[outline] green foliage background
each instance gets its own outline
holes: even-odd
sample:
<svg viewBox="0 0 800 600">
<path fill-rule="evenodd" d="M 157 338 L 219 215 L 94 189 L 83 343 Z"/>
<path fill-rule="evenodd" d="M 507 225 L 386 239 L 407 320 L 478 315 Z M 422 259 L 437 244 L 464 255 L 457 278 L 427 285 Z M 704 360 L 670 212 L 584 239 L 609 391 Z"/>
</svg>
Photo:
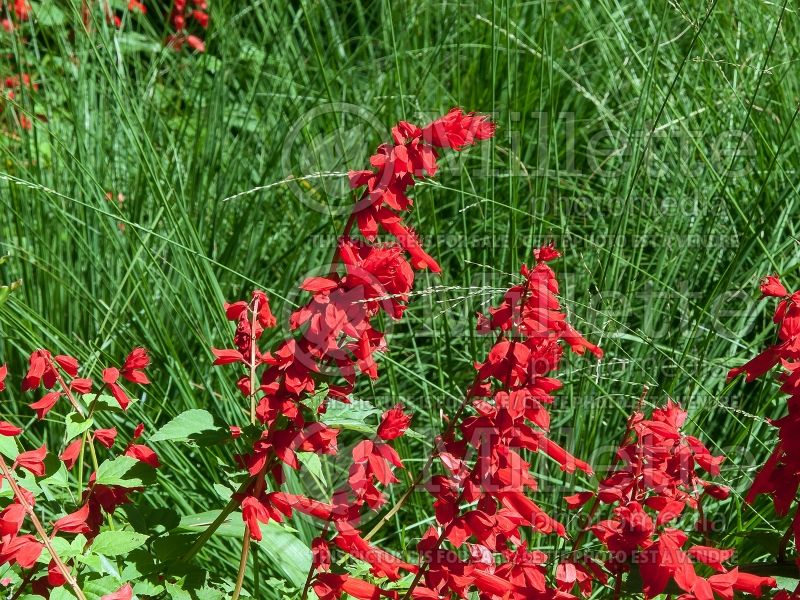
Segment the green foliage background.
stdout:
<svg viewBox="0 0 800 600">
<path fill-rule="evenodd" d="M 79 1 L 33 3 L 39 18 L 14 36 L 2 35 L 1 75 L 30 71 L 42 89 L 5 104 L 0 150 L 0 253 L 11 256 L 0 268 L 0 282 L 23 281 L 0 310 L 0 356 L 19 375 L 28 352 L 40 346 L 75 354 L 91 369 L 120 359 L 136 344 L 152 349 L 154 382 L 136 411 L 151 432 L 189 408 L 204 408 L 229 424 L 246 421 L 231 371 L 211 368 L 210 346 L 224 347 L 231 333 L 221 303 L 242 297 L 255 287 L 266 289 L 284 323 L 303 276 L 326 263 L 351 196 L 341 172 L 365 167 L 369 154 L 399 118 L 424 123 L 455 105 L 494 115 L 499 129 L 495 141 L 447 160 L 440 178 L 416 188 L 414 223 L 445 270 L 440 277 L 422 274 L 407 319 L 390 329 L 391 352 L 381 359 L 382 377 L 358 396 L 383 409 L 400 401 L 412 409 L 417 436 L 400 446 L 411 471 L 423 464 L 435 432 L 458 404 L 485 347 L 473 334 L 473 315 L 505 289 L 534 246 L 553 239 L 566 255 L 556 266 L 571 317 L 585 335 L 606 349 L 604 361 L 570 360 L 553 426 L 576 453 L 598 464 L 617 440 L 645 385 L 648 405 L 673 397 L 690 409 L 689 430 L 731 458 L 723 477 L 736 493 L 719 510 L 727 528 L 716 539 L 737 547 L 741 561 L 768 560 L 787 524 L 776 519 L 766 501 L 745 507 L 741 496 L 772 444 L 765 417 L 781 415 L 782 403 L 771 384 L 725 386 L 725 372 L 769 341 L 771 305 L 758 302 L 757 281 L 773 271 L 797 288 L 798 47 L 800 18 L 789 2 L 601 0 L 498 2 L 287 2 L 213 0 L 206 55 L 163 49 L 163 6 L 115 31 L 99 21 L 89 34 L 80 24 Z M 152 507 L 165 507 L 162 530 L 173 528 L 178 515 L 198 515 L 225 505 L 233 450 L 166 442 L 154 443 L 163 463 L 157 489 L 145 496 Z M 261 544 L 245 587 L 260 599 L 292 596 L 269 578 L 294 579 L 307 557 L 296 543 L 314 537 L 313 524 L 299 517 Z M 429 499 L 420 493 L 380 532 L 381 543 L 404 554 L 432 520 Z M 234 579 L 239 543 L 236 530 L 214 537 L 197 560 L 217 583 Z M 542 463 L 541 505 L 555 509 L 565 491 L 592 484 Z M 304 475 L 289 483 L 318 497 L 341 477 L 341 463 L 322 468 L 325 486 Z M 3 417 L 28 425 L 32 398 L 14 392 L 3 400 Z M 18 134 L 13 113 L 38 115 L 33 132 Z M 113 423 L 128 432 L 134 424 L 120 418 Z M 556 553 L 550 538 L 535 544 Z M 30 430 L 47 439 L 48 425 Z M 389 492 L 398 497 L 408 479 Z"/>
</svg>

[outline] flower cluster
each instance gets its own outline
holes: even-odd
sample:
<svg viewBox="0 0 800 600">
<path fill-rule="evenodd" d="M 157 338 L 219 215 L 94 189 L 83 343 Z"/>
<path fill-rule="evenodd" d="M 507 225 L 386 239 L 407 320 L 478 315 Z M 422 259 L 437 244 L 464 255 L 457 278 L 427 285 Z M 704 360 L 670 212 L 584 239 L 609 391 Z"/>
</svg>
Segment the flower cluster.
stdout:
<svg viewBox="0 0 800 600">
<path fill-rule="evenodd" d="M 435 499 L 434 508 L 440 531 L 430 528 L 417 546 L 421 556 L 429 557 L 422 565 L 407 594 L 417 599 L 466 598 L 475 590 L 483 598 L 523 599 L 552 597 L 554 591 L 545 580 L 545 554 L 527 549 L 523 529 L 566 536 L 565 527 L 540 508 L 526 493 L 537 490 L 537 483 L 522 452 L 540 452 L 555 460 L 563 471 L 571 472 L 579 469 L 591 475 L 590 465 L 576 458 L 548 437 L 550 417 L 547 406 L 555 400 L 551 394 L 562 385 L 554 375 L 559 368 L 564 344 L 580 355 L 588 350 L 600 358 L 603 351 L 588 342 L 569 325 L 557 297 L 558 281 L 547 263 L 561 255 L 550 245 L 535 251 L 535 267 L 521 266 L 523 282 L 508 289 L 499 307 L 490 309 L 488 316 L 479 315 L 478 331 L 498 335 L 485 360 L 476 365 L 477 374 L 454 421 L 437 442 L 437 455 L 445 474 L 433 476 L 426 486 Z M 456 551 L 467 544 L 470 558 L 461 560 Z M 470 402 L 475 414 L 457 420 Z M 475 506 L 466 511 L 461 508 L 462 503 Z"/>
<path fill-rule="evenodd" d="M 27 573 L 18 594 L 29 584 L 33 593 L 49 596 L 54 588 L 68 585 L 79 598 L 85 598 L 78 581 L 78 566 L 61 559 L 53 544 L 53 539 L 64 534 L 85 536 L 87 550 L 98 533 L 105 518 L 110 518 L 119 506 L 131 502 L 130 495 L 143 488 L 98 480 L 98 445 L 107 448 L 110 459 L 123 455 L 136 464 L 141 463 L 153 468 L 160 466 L 158 458 L 153 450 L 138 441 L 145 428 L 141 424 L 136 427 L 131 440 L 119 455 L 114 450 L 118 433 L 116 428 L 94 428 L 94 416 L 113 408 L 108 402 L 115 402 L 124 411 L 130 403 L 130 398 L 120 383 L 120 377 L 131 383 L 142 385 L 150 383 L 144 371 L 151 361 L 145 349 L 137 348 L 128 355 L 120 368 L 110 367 L 102 372 L 102 383 L 96 384 L 91 378 L 79 377 L 79 363 L 73 356 L 55 355 L 44 349 L 37 350 L 29 356 L 29 366 L 20 386 L 23 392 L 44 390 L 44 394 L 29 406 L 41 420 L 58 405 L 63 403 L 68 412 L 67 421 L 84 425 L 71 432 L 66 429 L 67 445 L 58 456 L 68 471 L 73 471 L 79 481 L 80 503 L 78 508 L 53 522 L 49 533 L 34 510 L 38 500 L 35 494 L 27 488 L 20 474 L 26 472 L 36 480 L 47 476 L 45 462 L 49 452 L 46 444 L 34 450 L 20 451 L 16 442 L 14 456 L 8 456 L 8 449 L 2 452 L 14 461 L 9 465 L 0 454 L 1 479 L 9 485 L 13 494 L 11 502 L 0 511 L 0 564 L 16 566 Z M 17 438 L 24 430 L 6 421 L 0 421 L 0 436 Z M 106 600 L 131 598 L 132 588 L 128 584 L 114 594 L 106 595 Z M 81 485 L 86 453 L 91 457 L 92 465 L 85 487 Z M 46 549 L 50 557 L 46 571 L 40 574 L 37 560 Z M 0 391 L 5 391 L 8 368 L 0 365 Z M 32 527 L 31 533 L 22 533 L 26 523 Z"/>
<path fill-rule="evenodd" d="M 729 370 L 729 380 L 745 373 L 748 383 L 763 376 L 779 363 L 783 370 L 778 376 L 782 392 L 789 395 L 787 404 L 788 414 L 772 422 L 778 429 L 778 442 L 768 460 L 756 477 L 745 499 L 750 503 L 760 494 L 771 495 L 776 512 L 780 516 L 785 516 L 794 508 L 792 527 L 796 547 L 800 547 L 800 511 L 796 502 L 797 491 L 800 486 L 800 417 L 800 346 L 800 290 L 790 294 L 776 276 L 766 276 L 761 283 L 761 291 L 764 297 L 775 297 L 780 299 L 772 319 L 777 326 L 777 341 L 742 366 Z"/>
<path fill-rule="evenodd" d="M 28 0 L 7 0 L 4 2 L 0 2 L 0 26 L 7 32 L 11 32 L 15 30 L 17 23 L 26 21 L 30 18 L 31 12 L 31 7 Z"/>
<path fill-rule="evenodd" d="M 168 44 L 178 49 L 185 45 L 198 52 L 205 52 L 205 43 L 202 38 L 189 32 L 190 24 L 194 23 L 204 30 L 208 28 L 210 19 L 208 11 L 208 0 L 174 0 L 170 16 L 170 23 L 174 30 L 168 39 Z"/>
<path fill-rule="evenodd" d="M 249 300 L 226 305 L 227 318 L 237 323 L 233 348 L 214 351 L 216 364 L 241 364 L 244 372 L 237 385 L 250 400 L 251 422 L 262 425 L 257 437 L 250 440 L 240 427 L 232 427 L 234 435 L 243 437 L 251 449 L 239 458 L 253 479 L 237 496 L 250 537 L 260 538 L 259 522 L 279 521 L 296 510 L 327 522 L 326 533 L 315 541 L 315 575 L 308 581 L 320 598 L 339 598 L 344 592 L 362 599 L 382 592 L 369 583 L 329 572 L 331 547 L 371 563 L 374 573 L 397 580 L 398 569 L 417 570 L 370 545 L 351 524 L 364 508 L 377 509 L 386 502 L 380 487 L 396 481 L 391 469 L 403 467 L 399 457 L 390 444 L 408 428 L 408 418 L 399 407 L 385 412 L 373 439 L 364 440 L 355 446 L 347 484 L 323 502 L 277 491 L 284 481 L 283 468 L 299 469 L 298 452 L 337 454 L 339 429 L 325 424 L 324 416 L 331 402 L 348 403 L 359 374 L 374 379 L 378 376 L 376 355 L 386 350 L 385 335 L 375 326 L 379 314 L 394 320 L 401 319 L 414 284 L 415 270 L 441 270 L 435 260 L 424 251 L 415 232 L 402 221 L 413 204 L 407 193 L 417 179 L 431 177 L 437 172 L 437 148 L 460 150 L 493 134 L 493 126 L 485 117 L 454 110 L 423 128 L 402 121 L 392 130 L 394 143 L 381 145 L 369 161 L 374 169 L 350 173 L 352 188 L 364 188 L 338 242 L 332 262 L 324 274 L 306 279 L 300 287 L 312 295 L 309 301 L 291 314 L 288 325 L 294 334 L 266 353 L 257 345 L 265 330 L 276 325 L 264 292 L 255 292 Z M 390 241 L 377 241 L 379 230 L 394 238 Z M 354 239 L 352 230 L 356 224 L 364 239 Z M 312 402 L 321 392 L 324 396 L 319 403 Z M 272 479 L 274 491 L 269 491 L 268 476 Z"/>
<path fill-rule="evenodd" d="M 600 484 L 597 493 L 584 492 L 565 498 L 570 508 L 576 509 L 593 499 L 590 520 L 601 504 L 612 507 L 609 518 L 592 525 L 590 530 L 610 556 L 604 565 L 617 581 L 615 597 L 619 597 L 623 574 L 637 567 L 642 583 L 641 591 L 648 598 L 664 593 L 670 583 L 681 591 L 681 600 L 713 600 L 715 596 L 731 599 L 736 591 L 760 596 L 763 588 L 775 587 L 775 580 L 740 571 L 736 566 L 730 570 L 721 564 L 731 558 L 735 551 L 701 544 L 686 546 L 690 537 L 677 523 L 693 512 L 698 516 L 695 529 L 704 530 L 703 503 L 708 498 L 725 499 L 729 493 L 727 488 L 705 480 L 700 473 L 717 476 L 724 457 L 712 455 L 700 439 L 680 432 L 688 414 L 670 400 L 664 408 L 654 410 L 649 420 L 638 410 L 630 417 L 624 439 L 615 456 L 616 466 Z M 591 579 L 598 573 L 598 565 L 587 562 L 569 561 L 561 565 L 582 576 L 581 591 L 587 595 L 591 590 Z M 710 571 L 712 575 L 702 576 L 702 569 Z M 699 574 L 696 566 L 703 566 Z"/>
</svg>

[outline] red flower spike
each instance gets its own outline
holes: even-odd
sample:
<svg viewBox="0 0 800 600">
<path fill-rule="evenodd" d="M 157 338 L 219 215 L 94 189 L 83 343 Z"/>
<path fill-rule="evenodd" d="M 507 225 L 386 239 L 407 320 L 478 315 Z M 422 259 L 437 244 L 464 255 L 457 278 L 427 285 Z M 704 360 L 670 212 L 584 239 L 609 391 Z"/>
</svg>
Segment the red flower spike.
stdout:
<svg viewBox="0 0 800 600">
<path fill-rule="evenodd" d="M 0 365 L 0 392 L 4 391 L 5 389 L 5 381 L 8 372 L 7 365 L 3 364 L 4 365 Z"/>
<path fill-rule="evenodd" d="M 393 143 L 382 144 L 370 159 L 371 170 L 350 173 L 352 188 L 363 188 L 327 273 L 304 281 L 300 288 L 311 296 L 306 304 L 294 311 L 289 320 L 291 336 L 266 353 L 258 345 L 264 329 L 275 324 L 264 292 L 254 292 L 250 300 L 225 304 L 226 317 L 237 324 L 231 349 L 213 349 L 215 365 L 238 365 L 237 386 L 244 396 L 255 400 L 255 417 L 264 427 L 262 434 L 253 444 L 251 451 L 236 458 L 253 477 L 272 475 L 278 487 L 286 480 L 283 468 L 300 469 L 299 453 L 336 454 L 338 429 L 320 425 L 317 415 L 326 413 L 331 398 L 347 404 L 359 376 L 378 377 L 377 354 L 387 351 L 384 334 L 374 327 L 378 314 L 397 320 L 403 316 L 414 282 L 414 268 L 441 271 L 437 262 L 422 248 L 419 237 L 403 220 L 413 203 L 408 193 L 416 181 L 433 176 L 437 171 L 435 144 L 459 149 L 492 135 L 493 128 L 486 118 L 453 111 L 442 121 L 428 127 L 432 140 L 425 141 L 422 128 L 402 121 L 392 131 Z M 378 577 L 398 578 L 400 569 L 413 572 L 416 568 L 371 545 L 346 525 L 366 507 L 377 509 L 386 501 L 380 488 L 397 481 L 394 470 L 404 467 L 397 452 L 387 443 L 405 433 L 411 420 L 399 406 L 382 414 L 376 438 L 356 444 L 346 486 L 334 491 L 330 503 L 280 492 L 256 493 L 256 485 L 242 495 L 242 517 L 255 539 L 260 535 L 259 525 L 291 514 L 293 509 L 331 524 L 338 533 L 332 540 L 321 538 L 314 541 L 314 571 L 328 570 L 331 562 L 329 541 L 348 554 L 368 561 Z M 397 593 L 354 578 L 322 572 L 310 580 L 320 598 L 337 598 L 346 593 L 355 598 L 398 597 Z M 175 45 L 189 42 L 182 32 L 188 22 L 184 2 L 173 14 L 173 23 L 180 32 Z M 508 588 L 489 575 L 477 577 L 484 589 Z M 329 392 L 321 403 L 310 397 L 325 383 Z M 393 239 L 388 242 L 373 242 L 381 230 Z M 251 370 L 258 369 L 258 388 L 251 383 Z M 355 230 L 359 231 L 367 241 L 354 240 Z M 241 436 L 241 430 L 231 426 L 232 437 Z M 501 515 L 502 526 L 507 527 L 508 517 Z M 205 7 L 195 4 L 195 10 L 206 11 Z M 515 452 L 511 461 L 521 460 Z"/>
<path fill-rule="evenodd" d="M 460 561 L 447 549 L 438 547 L 442 538 L 434 531 L 424 537 L 417 547 L 420 554 L 429 558 L 413 585 L 412 596 L 422 598 L 467 597 L 472 591 L 488 598 L 520 599 L 553 597 L 556 592 L 548 587 L 541 556 L 531 557 L 521 540 L 523 526 L 545 534 L 567 535 L 564 526 L 551 517 L 527 495 L 538 487 L 529 465 L 518 452 L 520 448 L 549 455 L 568 473 L 578 469 L 591 473 L 591 468 L 544 435 L 550 419 L 544 406 L 555 399 L 550 394 L 561 386 L 551 374 L 558 369 L 565 345 L 580 354 L 587 348 L 600 352 L 569 326 L 557 297 L 558 287 L 554 272 L 544 263 L 560 256 L 551 244 L 535 252 L 536 267 L 521 267 L 525 282 L 508 289 L 500 305 L 479 320 L 479 331 L 497 330 L 500 334 L 483 362 L 477 364 L 476 382 L 467 393 L 475 414 L 450 425 L 454 435 L 439 443 L 438 457 L 447 476 L 435 476 L 427 486 L 435 498 L 436 519 L 443 529 L 446 541 L 456 548 L 466 544 L 473 551 L 470 561 Z M 576 565 L 563 566 L 559 586 L 572 588 L 578 580 Z M 581 564 L 581 587 L 590 589 L 595 570 Z M 591 498 L 591 493 L 574 498 L 574 508 Z M 493 553 L 502 552 L 506 562 L 496 563 Z M 464 511 L 462 505 L 475 502 L 475 508 Z"/>
</svg>

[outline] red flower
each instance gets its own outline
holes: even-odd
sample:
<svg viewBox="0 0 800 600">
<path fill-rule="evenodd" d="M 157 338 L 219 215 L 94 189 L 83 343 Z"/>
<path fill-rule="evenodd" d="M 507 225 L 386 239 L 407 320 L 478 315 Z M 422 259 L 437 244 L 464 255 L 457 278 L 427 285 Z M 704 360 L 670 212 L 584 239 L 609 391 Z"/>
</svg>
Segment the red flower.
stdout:
<svg viewBox="0 0 800 600">
<path fill-rule="evenodd" d="M 130 444 L 125 452 L 125 456 L 129 456 L 154 468 L 160 467 L 160 462 L 156 453 L 147 446 L 139 444 Z"/>
<path fill-rule="evenodd" d="M 120 373 L 124 378 L 133 383 L 142 384 L 150 384 L 149 380 L 143 371 L 151 362 L 146 349 L 139 347 L 130 352 L 124 362 Z"/>
<path fill-rule="evenodd" d="M 57 373 L 52 364 L 52 357 L 48 351 L 40 349 L 35 351 L 30 355 L 29 362 L 29 369 L 22 383 L 22 390 L 27 391 L 37 388 L 44 382 L 45 388 L 50 389 L 54 386 L 57 380 Z"/>
<path fill-rule="evenodd" d="M 82 446 L 82 440 L 79 438 L 70 443 L 61 454 L 59 457 L 69 471 L 73 468 L 79 457 Z"/>
<path fill-rule="evenodd" d="M 26 516 L 26 510 L 21 504 L 14 502 L 6 507 L 0 514 L 0 535 L 5 536 L 14 536 L 18 535 L 22 525 Z"/>
<path fill-rule="evenodd" d="M 37 414 L 37 416 L 40 420 L 44 418 L 48 412 L 52 409 L 61 396 L 61 392 L 57 391 L 51 391 L 46 394 L 39 400 L 31 404 L 30 406 Z"/>
<path fill-rule="evenodd" d="M 4 365 L 0 365 L 0 392 L 4 391 L 5 389 L 5 378 L 6 380 L 8 370 L 7 369 L 7 365 L 3 364 Z"/>
<path fill-rule="evenodd" d="M 44 548 L 43 544 L 39 542 L 31 535 L 23 535 L 23 536 L 4 538 L 0 544 L 0 564 L 8 563 L 10 565 L 17 564 L 24 569 L 29 569 L 35 564 Z"/>
<path fill-rule="evenodd" d="M 777 276 L 767 275 L 761 280 L 760 288 L 763 296 L 784 297 L 788 296 L 788 293 L 786 289 L 779 280 Z"/>
<path fill-rule="evenodd" d="M 313 540 L 311 545 L 313 566 L 316 571 L 329 571 L 331 566 L 331 558 L 330 549 L 326 541 L 322 537 L 318 537 Z"/>
<path fill-rule="evenodd" d="M 19 454 L 15 460 L 12 468 L 20 467 L 26 469 L 36 476 L 43 476 L 45 473 L 44 459 L 47 453 L 47 449 L 45 444 L 38 449 L 24 452 Z"/>
<path fill-rule="evenodd" d="M 137 12 L 144 15 L 147 11 L 146 7 L 143 3 L 138 0 L 129 0 L 128 5 L 128 10 L 132 12 Z"/>
<path fill-rule="evenodd" d="M 460 150 L 478 140 L 484 140 L 493 137 L 495 130 L 494 124 L 485 116 L 472 113 L 465 113 L 459 108 L 453 108 L 443 117 L 434 121 L 422 129 L 421 135 L 423 140 L 436 146 Z"/>
<path fill-rule="evenodd" d="M 0 435 L 3 436 L 11 437 L 19 435 L 24 430 L 6 421 L 0 420 Z"/>
<path fill-rule="evenodd" d="M 80 509 L 57 520 L 53 525 L 53 532 L 78 533 L 88 533 L 93 530 L 87 522 L 90 508 L 88 503 L 83 505 Z"/>
<path fill-rule="evenodd" d="M 120 371 L 113 367 L 103 369 L 102 376 L 103 382 L 108 386 L 112 396 L 116 399 L 122 410 L 126 410 L 130 403 L 130 399 L 129 398 L 123 389 L 117 382 L 119 379 Z"/>
<path fill-rule="evenodd" d="M 94 432 L 94 438 L 104 446 L 107 448 L 111 448 L 115 441 L 117 434 L 117 429 L 113 427 L 109 429 L 99 429 Z"/>
<path fill-rule="evenodd" d="M 102 596 L 100 600 L 131 600 L 133 595 L 133 591 L 132 587 L 130 583 L 126 583 L 115 592 Z"/>
<path fill-rule="evenodd" d="M 383 413 L 377 432 L 377 435 L 384 440 L 388 441 L 394 439 L 403 435 L 410 426 L 411 416 L 404 413 L 401 406 L 399 405 Z"/>
</svg>

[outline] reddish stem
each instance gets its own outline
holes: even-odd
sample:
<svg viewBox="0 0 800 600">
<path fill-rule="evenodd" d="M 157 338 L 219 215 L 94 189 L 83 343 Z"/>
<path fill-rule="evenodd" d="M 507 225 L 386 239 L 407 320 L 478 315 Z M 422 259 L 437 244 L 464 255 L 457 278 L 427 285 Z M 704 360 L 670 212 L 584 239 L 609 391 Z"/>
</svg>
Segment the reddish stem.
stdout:
<svg viewBox="0 0 800 600">
<path fill-rule="evenodd" d="M 31 520 L 40 538 L 47 549 L 56 567 L 63 576 L 75 593 L 79 600 L 86 600 L 86 598 L 72 574 L 70 570 L 62 560 L 57 553 L 51 542 L 51 540 L 38 517 L 17 483 L 13 475 L 1 454 L 0 456 L 0 469 L 8 482 L 14 494 L 16 500 L 24 509 Z"/>
</svg>

